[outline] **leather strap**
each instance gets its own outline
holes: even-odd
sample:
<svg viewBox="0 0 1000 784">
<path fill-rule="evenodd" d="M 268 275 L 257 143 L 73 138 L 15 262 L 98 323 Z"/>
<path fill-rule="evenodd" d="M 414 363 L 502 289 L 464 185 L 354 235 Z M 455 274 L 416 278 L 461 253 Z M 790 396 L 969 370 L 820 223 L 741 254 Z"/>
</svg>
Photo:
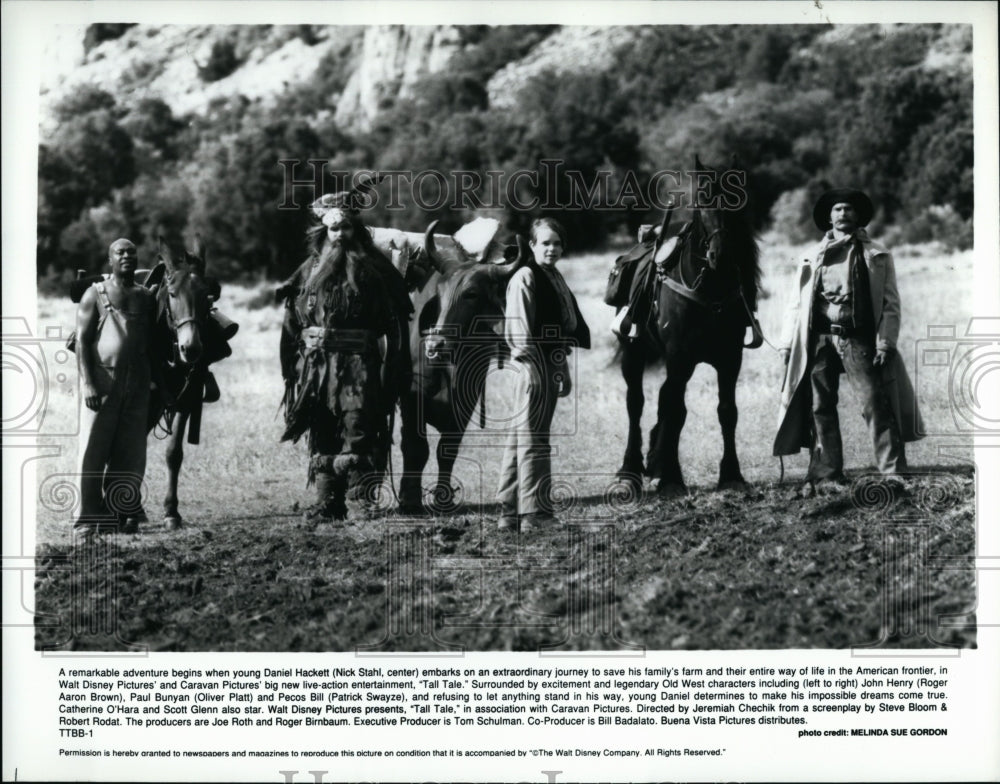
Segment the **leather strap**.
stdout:
<svg viewBox="0 0 1000 784">
<path fill-rule="evenodd" d="M 662 280 L 670 289 L 690 300 L 708 309 L 718 312 L 731 303 L 739 299 L 741 295 L 741 290 L 737 288 L 729 294 L 727 298 L 719 301 L 709 301 L 694 289 L 687 287 L 670 277 L 667 277 Z"/>
</svg>

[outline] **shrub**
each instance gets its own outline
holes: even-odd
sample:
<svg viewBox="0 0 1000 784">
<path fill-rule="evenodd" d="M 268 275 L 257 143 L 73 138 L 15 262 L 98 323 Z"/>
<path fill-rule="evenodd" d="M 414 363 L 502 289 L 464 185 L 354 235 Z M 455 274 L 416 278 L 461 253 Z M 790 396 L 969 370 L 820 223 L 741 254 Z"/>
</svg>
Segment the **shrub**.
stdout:
<svg viewBox="0 0 1000 784">
<path fill-rule="evenodd" d="M 124 187 L 133 181 L 136 171 L 133 143 L 130 134 L 116 121 L 117 107 L 107 102 L 106 93 L 83 91 L 75 99 L 80 107 L 89 106 L 89 110 L 64 119 L 48 144 L 40 146 L 38 179 L 39 185 L 37 264 L 39 272 L 52 265 L 58 269 L 68 266 L 79 266 L 85 245 L 80 238 L 80 227 L 73 229 L 74 239 L 61 237 L 80 217 L 82 212 L 112 199 L 116 190 Z M 60 111 L 66 111 L 71 100 L 60 105 Z"/>
<path fill-rule="evenodd" d="M 772 207 L 770 212 L 771 224 L 770 228 L 790 243 L 795 244 L 807 242 L 817 237 L 817 233 L 812 220 L 812 211 L 813 201 L 806 187 L 786 191 L 779 196 Z"/>
<path fill-rule="evenodd" d="M 229 76 L 241 65 L 241 59 L 237 56 L 235 44 L 226 37 L 215 41 L 212 46 L 208 61 L 203 65 L 198 66 L 198 74 L 204 82 L 214 82 Z"/>
<path fill-rule="evenodd" d="M 965 219 L 950 205 L 930 205 L 918 215 L 898 225 L 886 233 L 885 240 L 890 248 L 895 244 L 919 244 L 938 241 L 947 250 L 965 250 L 973 248 L 973 222 L 971 218 Z"/>
<path fill-rule="evenodd" d="M 126 32 L 128 28 L 136 26 L 133 24 L 98 23 L 89 25 L 86 30 L 84 36 L 84 50 L 87 54 L 94 48 L 105 41 L 110 40 L 114 40 L 120 37 Z"/>
<path fill-rule="evenodd" d="M 184 127 L 184 123 L 174 118 L 172 111 L 169 105 L 159 98 L 144 98 L 133 109 L 123 124 L 135 140 L 146 143 L 167 158 L 175 157 L 174 139 Z"/>
</svg>

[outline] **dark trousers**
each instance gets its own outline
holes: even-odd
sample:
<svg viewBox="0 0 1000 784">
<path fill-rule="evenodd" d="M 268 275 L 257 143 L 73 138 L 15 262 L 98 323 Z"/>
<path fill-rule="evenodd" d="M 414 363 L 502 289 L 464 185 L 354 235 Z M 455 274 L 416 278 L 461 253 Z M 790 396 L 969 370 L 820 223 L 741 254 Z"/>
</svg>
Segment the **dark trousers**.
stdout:
<svg viewBox="0 0 1000 784">
<path fill-rule="evenodd" d="M 850 384 L 862 402 L 862 411 L 873 445 L 877 467 L 882 474 L 894 474 L 906 470 L 904 447 L 887 395 L 880 382 L 881 370 L 873 365 L 874 349 L 864 341 L 851 337 L 820 335 L 815 338 L 810 372 L 814 434 L 808 476 L 812 481 L 840 477 L 843 473 L 843 451 L 837 410 L 840 373 L 846 374 Z"/>
<path fill-rule="evenodd" d="M 122 364 L 115 370 L 98 366 L 95 373 L 95 383 L 101 392 L 107 395 L 97 412 L 81 405 L 78 464 L 79 468 L 81 508 L 77 524 L 108 522 L 111 517 L 138 513 L 141 509 L 142 485 L 146 463 L 147 447 L 147 412 L 149 404 L 150 373 L 148 364 L 137 363 L 132 367 Z"/>
<path fill-rule="evenodd" d="M 318 411 L 311 429 L 311 447 L 315 468 L 314 472 L 319 502 L 331 499 L 342 501 L 345 496 L 352 497 L 352 491 L 361 492 L 366 478 L 371 473 L 373 466 L 374 426 L 370 417 L 360 410 L 344 412 L 338 417 L 324 407 Z M 333 463 L 335 457 L 353 455 L 357 461 L 343 474 L 334 474 Z"/>
</svg>

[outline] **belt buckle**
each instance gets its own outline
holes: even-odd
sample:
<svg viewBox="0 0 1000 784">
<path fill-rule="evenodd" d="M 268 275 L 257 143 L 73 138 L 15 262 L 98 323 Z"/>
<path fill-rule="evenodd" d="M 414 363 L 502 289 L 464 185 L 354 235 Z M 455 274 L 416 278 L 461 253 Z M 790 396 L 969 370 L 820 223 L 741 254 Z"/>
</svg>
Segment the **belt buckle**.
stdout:
<svg viewBox="0 0 1000 784">
<path fill-rule="evenodd" d="M 830 324 L 830 333 L 835 336 L 841 337 L 847 332 L 843 326 L 835 324 Z"/>
<path fill-rule="evenodd" d="M 311 327 L 303 330 L 302 335 L 303 344 L 307 350 L 317 349 L 322 345 L 324 336 L 325 330 Z"/>
</svg>

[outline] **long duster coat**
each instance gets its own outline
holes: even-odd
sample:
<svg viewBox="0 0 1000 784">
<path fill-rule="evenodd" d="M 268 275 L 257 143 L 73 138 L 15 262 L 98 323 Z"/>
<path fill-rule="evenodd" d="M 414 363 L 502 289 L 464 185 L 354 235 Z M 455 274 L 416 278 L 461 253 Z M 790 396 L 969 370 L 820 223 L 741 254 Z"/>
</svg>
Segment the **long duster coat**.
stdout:
<svg viewBox="0 0 1000 784">
<path fill-rule="evenodd" d="M 773 446 L 774 456 L 792 454 L 811 446 L 811 385 L 808 378 L 810 318 L 823 252 L 829 240 L 825 237 L 811 257 L 804 259 L 799 271 L 797 289 L 791 298 L 784 320 L 780 347 L 790 349 L 790 358 L 786 368 L 780 399 L 777 434 Z M 904 441 L 914 441 L 923 437 L 924 430 L 913 388 L 901 356 L 896 349 L 900 326 L 901 309 L 893 258 L 886 248 L 871 240 L 862 231 L 859 235 L 869 276 L 873 316 L 876 327 L 876 350 L 889 350 L 889 360 L 881 371 L 882 381 Z"/>
</svg>

